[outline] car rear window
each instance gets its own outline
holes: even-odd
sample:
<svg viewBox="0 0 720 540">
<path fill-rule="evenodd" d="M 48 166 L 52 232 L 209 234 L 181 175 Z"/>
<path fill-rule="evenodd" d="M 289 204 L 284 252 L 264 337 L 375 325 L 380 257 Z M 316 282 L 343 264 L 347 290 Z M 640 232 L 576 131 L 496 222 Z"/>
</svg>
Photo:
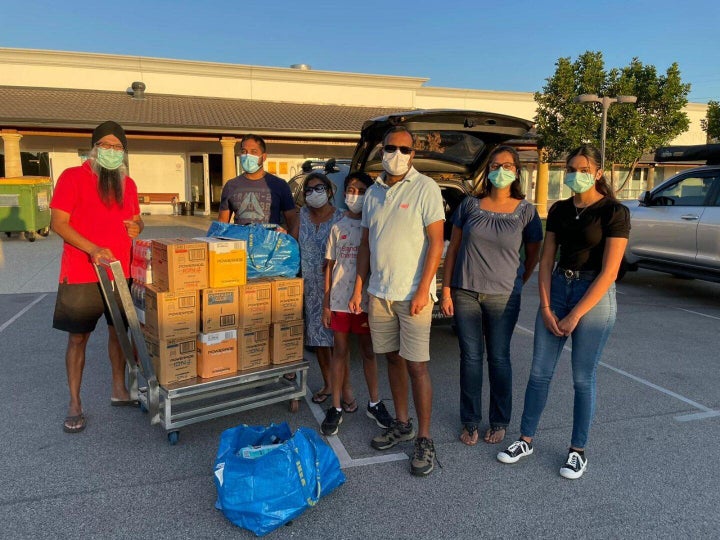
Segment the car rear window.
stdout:
<svg viewBox="0 0 720 540">
<path fill-rule="evenodd" d="M 414 147 L 416 154 L 416 159 L 433 159 L 453 162 L 465 165 L 471 165 L 483 151 L 485 147 L 484 141 L 470 134 L 456 131 L 445 131 L 434 130 L 430 131 L 414 131 L 416 139 Z M 368 162 L 381 161 L 380 151 L 383 143 L 378 143 L 370 153 Z"/>
</svg>

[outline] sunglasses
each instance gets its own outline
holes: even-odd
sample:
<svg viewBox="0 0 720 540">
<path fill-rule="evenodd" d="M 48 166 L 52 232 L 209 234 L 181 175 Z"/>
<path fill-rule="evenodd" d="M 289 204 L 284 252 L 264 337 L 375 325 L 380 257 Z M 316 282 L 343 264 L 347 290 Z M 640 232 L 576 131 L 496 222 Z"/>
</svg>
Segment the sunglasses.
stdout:
<svg viewBox="0 0 720 540">
<path fill-rule="evenodd" d="M 383 145 L 383 151 L 390 154 L 394 153 L 399 150 L 402 154 L 407 155 L 412 154 L 413 148 L 406 146 L 400 146 L 389 144 Z"/>
<path fill-rule="evenodd" d="M 310 186 L 305 188 L 304 193 L 307 195 L 313 192 L 313 191 L 317 193 L 322 193 L 327 191 L 327 187 L 323 184 L 318 184 L 318 185 L 310 187 Z"/>
</svg>

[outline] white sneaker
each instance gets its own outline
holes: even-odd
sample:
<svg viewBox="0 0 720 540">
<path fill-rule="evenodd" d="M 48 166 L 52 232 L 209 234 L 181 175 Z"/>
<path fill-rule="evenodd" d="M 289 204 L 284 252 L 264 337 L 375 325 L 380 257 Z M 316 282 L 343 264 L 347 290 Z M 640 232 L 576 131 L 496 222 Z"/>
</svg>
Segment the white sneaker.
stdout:
<svg viewBox="0 0 720 540">
<path fill-rule="evenodd" d="M 560 475 L 565 478 L 570 479 L 577 479 L 582 476 L 587 467 L 587 458 L 574 451 L 570 451 L 566 462 L 560 470 Z"/>
<path fill-rule="evenodd" d="M 508 464 L 516 463 L 518 461 L 522 458 L 531 455 L 533 452 L 533 445 L 523 440 L 517 440 L 511 444 L 507 449 L 498 453 L 497 458 L 500 462 Z"/>
</svg>

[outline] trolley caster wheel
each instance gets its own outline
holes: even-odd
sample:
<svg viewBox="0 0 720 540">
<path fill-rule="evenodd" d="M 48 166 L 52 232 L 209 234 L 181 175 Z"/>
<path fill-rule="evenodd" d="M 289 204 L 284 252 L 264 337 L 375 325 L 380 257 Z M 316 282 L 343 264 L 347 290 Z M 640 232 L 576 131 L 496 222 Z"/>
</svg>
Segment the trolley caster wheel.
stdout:
<svg viewBox="0 0 720 540">
<path fill-rule="evenodd" d="M 298 412 L 300 403 L 300 400 L 296 399 L 294 399 L 289 401 L 289 412 L 294 413 Z"/>
<path fill-rule="evenodd" d="M 33 242 L 37 239 L 36 238 L 35 232 L 29 231 L 28 231 L 24 233 L 26 240 L 28 240 L 29 242 Z"/>
<path fill-rule="evenodd" d="M 44 228 L 37 231 L 40 236 L 46 237 L 50 234 L 50 230 L 49 226 Z"/>
<path fill-rule="evenodd" d="M 169 444 L 174 446 L 178 443 L 179 439 L 179 431 L 172 431 L 167 434 Z"/>
</svg>

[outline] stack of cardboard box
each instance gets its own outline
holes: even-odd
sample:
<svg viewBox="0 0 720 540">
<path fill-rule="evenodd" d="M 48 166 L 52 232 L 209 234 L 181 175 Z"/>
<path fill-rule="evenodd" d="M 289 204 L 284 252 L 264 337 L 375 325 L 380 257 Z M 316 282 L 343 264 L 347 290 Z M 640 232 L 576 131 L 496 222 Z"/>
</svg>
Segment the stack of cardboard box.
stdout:
<svg viewBox="0 0 720 540">
<path fill-rule="evenodd" d="M 206 378 L 229 375 L 239 371 L 298 361 L 303 358 L 303 284 L 301 278 L 264 278 L 246 281 L 247 259 L 244 241 L 211 238 L 159 239 L 152 242 L 153 283 L 144 285 L 144 332 L 159 383 L 165 385 L 198 377 Z"/>
</svg>

